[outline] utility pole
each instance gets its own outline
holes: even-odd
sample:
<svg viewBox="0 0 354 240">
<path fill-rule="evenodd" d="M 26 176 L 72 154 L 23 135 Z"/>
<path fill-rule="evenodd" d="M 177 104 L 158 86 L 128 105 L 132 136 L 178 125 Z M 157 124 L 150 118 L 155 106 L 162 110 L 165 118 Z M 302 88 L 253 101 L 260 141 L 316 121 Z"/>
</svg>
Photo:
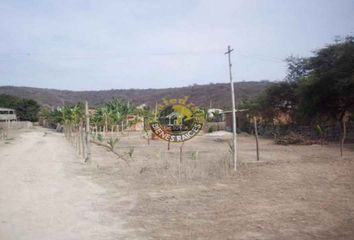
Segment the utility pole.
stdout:
<svg viewBox="0 0 354 240">
<path fill-rule="evenodd" d="M 231 88 L 232 106 L 232 111 L 233 129 L 233 155 L 234 169 L 236 172 L 237 168 L 237 145 L 236 124 L 236 118 L 235 99 L 234 86 L 232 76 L 232 71 L 231 56 L 231 52 L 234 50 L 229 46 L 228 45 L 228 50 L 229 51 L 225 52 L 225 56 L 227 53 L 228 57 L 229 67 L 229 72 Z"/>
</svg>

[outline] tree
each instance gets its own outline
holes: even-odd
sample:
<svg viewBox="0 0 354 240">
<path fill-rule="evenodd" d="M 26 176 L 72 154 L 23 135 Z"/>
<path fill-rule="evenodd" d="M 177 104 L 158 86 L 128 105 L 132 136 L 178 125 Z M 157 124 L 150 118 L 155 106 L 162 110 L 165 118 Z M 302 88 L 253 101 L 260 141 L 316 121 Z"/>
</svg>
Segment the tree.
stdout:
<svg viewBox="0 0 354 240">
<path fill-rule="evenodd" d="M 38 114 L 40 110 L 40 106 L 36 101 L 29 99 L 21 99 L 18 103 L 16 107 L 16 112 L 17 116 L 20 120 L 27 121 L 31 121 L 33 122 L 38 121 Z"/>
<path fill-rule="evenodd" d="M 141 116 L 145 116 L 142 114 L 146 113 L 147 109 L 139 109 L 135 106 L 129 102 L 126 101 L 118 98 L 114 98 L 112 101 L 108 102 L 101 106 L 96 109 L 96 113 L 92 116 L 91 117 L 93 123 L 103 126 L 105 131 L 107 131 L 110 126 L 111 128 L 115 125 L 121 123 L 125 120 L 126 120 L 127 115 L 132 114 Z"/>
<path fill-rule="evenodd" d="M 14 108 L 12 109 L 16 108 L 17 105 L 20 100 L 20 98 L 13 96 L 5 94 L 0 94 L 0 107 L 9 108 Z"/>
<path fill-rule="evenodd" d="M 31 99 L 23 99 L 13 96 L 4 94 L 0 94 L 0 107 L 12 108 L 16 110 L 16 114 L 19 120 L 26 121 L 31 121 L 33 122 L 38 121 L 38 114 L 40 110 L 40 105 L 35 101 Z"/>
<path fill-rule="evenodd" d="M 308 62 L 310 61 L 306 58 L 291 56 L 285 60 L 287 64 L 287 74 L 285 78 L 285 80 L 289 82 L 293 82 L 297 83 L 298 82 L 302 79 L 307 76 L 309 71 L 308 66 Z"/>
<path fill-rule="evenodd" d="M 329 45 L 315 52 L 315 56 L 309 59 L 309 74 L 299 82 L 298 94 L 299 100 L 299 110 L 300 114 L 309 118 L 325 118 L 329 120 L 334 120 L 339 122 L 341 127 L 341 139 L 340 143 L 342 156 L 343 152 L 343 146 L 346 135 L 346 123 L 349 117 L 354 111 L 354 37 L 347 37 L 345 39 Z"/>
<path fill-rule="evenodd" d="M 285 81 L 275 83 L 267 88 L 265 91 L 258 95 L 255 99 L 244 101 L 240 107 L 244 109 L 248 109 L 249 114 L 252 116 L 261 116 L 263 120 L 269 123 L 273 123 L 273 119 L 277 118 L 281 114 L 288 114 L 292 116 L 295 111 L 297 103 L 297 99 L 295 90 L 297 85 L 293 82 Z"/>
</svg>

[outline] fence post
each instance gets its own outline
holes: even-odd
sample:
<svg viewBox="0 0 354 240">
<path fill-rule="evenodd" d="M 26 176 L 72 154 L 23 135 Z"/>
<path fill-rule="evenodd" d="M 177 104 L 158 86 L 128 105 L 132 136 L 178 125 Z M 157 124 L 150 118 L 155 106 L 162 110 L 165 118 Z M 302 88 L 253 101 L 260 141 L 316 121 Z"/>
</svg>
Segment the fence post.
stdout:
<svg viewBox="0 0 354 240">
<path fill-rule="evenodd" d="M 80 157 L 82 155 L 84 158 L 84 148 L 83 144 L 84 138 L 83 140 L 82 134 L 83 130 L 82 129 L 82 125 L 81 121 L 80 121 L 78 133 L 78 148 Z"/>
<path fill-rule="evenodd" d="M 88 108 L 88 103 L 89 102 L 85 101 L 85 114 L 86 118 L 85 135 L 86 147 L 87 147 L 86 151 L 86 155 L 85 162 L 89 161 L 91 157 L 90 142 L 90 120 Z"/>
<path fill-rule="evenodd" d="M 259 149 L 258 134 L 257 119 L 254 115 L 253 121 L 254 119 L 255 138 L 256 136 L 256 147 L 257 157 L 257 161 L 259 161 Z"/>
<path fill-rule="evenodd" d="M 81 121 L 80 126 L 80 140 L 82 147 L 82 156 L 85 161 L 86 157 L 86 147 L 87 147 L 85 134 L 86 132 L 84 128 L 83 129 L 83 124 Z"/>
</svg>

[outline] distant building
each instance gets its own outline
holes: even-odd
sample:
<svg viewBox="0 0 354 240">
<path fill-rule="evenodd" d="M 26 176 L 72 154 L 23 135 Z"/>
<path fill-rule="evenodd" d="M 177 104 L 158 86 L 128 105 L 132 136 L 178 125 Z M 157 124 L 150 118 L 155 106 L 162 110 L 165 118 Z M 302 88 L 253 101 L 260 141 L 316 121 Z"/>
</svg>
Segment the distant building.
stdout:
<svg viewBox="0 0 354 240">
<path fill-rule="evenodd" d="M 127 124 L 127 126 L 126 130 L 135 131 L 140 131 L 144 130 L 144 118 L 137 115 L 127 115 L 127 120 L 126 118 Z"/>
<path fill-rule="evenodd" d="M 292 119 L 289 113 L 279 113 L 276 118 L 273 119 L 274 126 L 275 125 L 284 125 L 292 123 Z"/>
<path fill-rule="evenodd" d="M 16 114 L 14 109 L 5 108 L 1 108 L 0 106 L 0 121 L 16 121 L 17 119 Z"/>
<path fill-rule="evenodd" d="M 242 120 L 246 119 L 249 123 L 253 123 L 252 119 L 249 118 L 248 113 L 248 109 L 236 109 L 236 120 L 237 118 L 236 126 L 239 131 L 241 127 L 242 128 L 243 123 Z M 284 125 L 292 123 L 292 121 L 291 117 L 289 113 L 280 113 L 275 117 L 273 119 L 273 124 L 276 125 Z M 225 111 L 224 114 L 226 126 L 226 130 L 228 131 L 232 131 L 233 126 L 232 111 Z M 258 120 L 263 121 L 263 119 L 262 115 L 257 115 Z"/>
<path fill-rule="evenodd" d="M 233 118 L 232 111 L 224 111 L 225 126 L 225 130 L 229 131 L 233 131 Z M 246 114 L 247 114 L 248 109 L 236 109 L 236 119 L 239 120 L 240 117 Z M 240 122 L 241 121 L 236 121 L 236 129 L 239 129 L 240 127 Z"/>
<path fill-rule="evenodd" d="M 136 107 L 138 109 L 142 109 L 142 110 L 147 107 L 149 107 L 144 103 Z"/>
<path fill-rule="evenodd" d="M 212 122 L 221 122 L 225 121 L 224 116 L 224 111 L 221 109 L 212 108 L 207 110 L 207 121 Z"/>
</svg>

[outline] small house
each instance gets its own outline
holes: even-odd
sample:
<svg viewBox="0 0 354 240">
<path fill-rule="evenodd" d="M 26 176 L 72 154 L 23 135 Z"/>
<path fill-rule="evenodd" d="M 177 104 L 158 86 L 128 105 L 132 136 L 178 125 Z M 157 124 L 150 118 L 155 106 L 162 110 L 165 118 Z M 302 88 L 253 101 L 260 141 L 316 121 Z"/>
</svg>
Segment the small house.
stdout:
<svg viewBox="0 0 354 240">
<path fill-rule="evenodd" d="M 0 107 L 0 121 L 4 122 L 5 121 L 16 121 L 17 119 L 16 114 L 14 109 L 6 108 L 4 108 Z"/>
<path fill-rule="evenodd" d="M 225 130 L 229 131 L 233 131 L 233 122 L 232 111 L 224 111 L 225 126 Z M 236 109 L 235 114 L 236 112 L 236 117 L 237 121 L 236 122 L 236 129 L 240 129 L 240 123 L 239 119 L 247 114 L 248 109 Z"/>
</svg>

